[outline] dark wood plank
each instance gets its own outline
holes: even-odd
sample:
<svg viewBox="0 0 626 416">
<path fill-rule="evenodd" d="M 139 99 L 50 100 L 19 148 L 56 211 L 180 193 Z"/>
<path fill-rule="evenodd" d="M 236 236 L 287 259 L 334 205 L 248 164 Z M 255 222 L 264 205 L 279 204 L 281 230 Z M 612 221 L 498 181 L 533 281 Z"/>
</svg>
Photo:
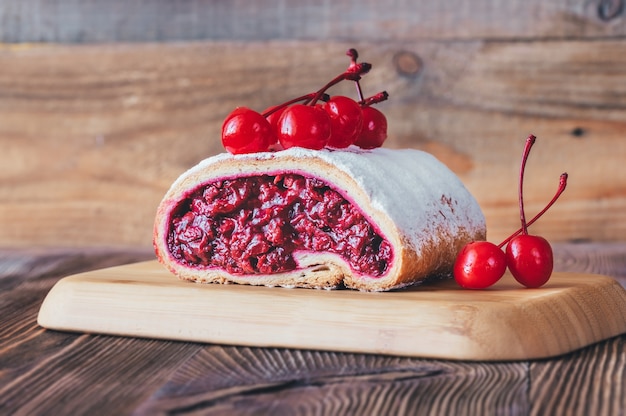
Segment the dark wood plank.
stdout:
<svg viewBox="0 0 626 416">
<path fill-rule="evenodd" d="M 74 43 L 127 41 L 140 42 L 219 39 L 253 41 L 275 39 L 287 40 L 334 39 L 368 41 L 422 39 L 529 38 L 583 38 L 621 36 L 625 34 L 623 3 L 619 0 L 547 2 L 541 0 L 494 2 L 484 0 L 456 2 L 392 2 L 346 0 L 309 4 L 297 1 L 264 0 L 244 3 L 203 0 L 104 1 L 90 0 L 13 0 L 0 5 L 0 42 L 69 42 Z"/>
<path fill-rule="evenodd" d="M 164 382 L 172 371 L 198 349 L 199 345 L 127 338 L 117 338 L 46 331 L 37 325 L 36 319 L 40 304 L 47 292 L 60 277 L 82 271 L 143 260 L 153 257 L 152 253 L 142 250 L 117 251 L 100 249 L 81 252 L 62 250 L 1 251 L 0 256 L 0 369 L 0 413 L 5 414 L 45 414 L 51 412 L 58 414 L 96 414 L 105 410 L 118 414 L 127 414 L 155 389 L 159 381 Z M 59 398 L 57 403 L 51 403 L 51 397 Z"/>
<path fill-rule="evenodd" d="M 187 343 L 175 343 L 127 338 L 112 338 L 84 335 L 67 335 L 47 331 L 31 343 L 21 345 L 20 349 L 32 352 L 37 351 L 40 355 L 5 377 L 0 388 L 3 403 L 0 407 L 0 411 L 10 415 L 17 410 L 26 414 L 43 414 L 50 412 L 57 414 L 97 414 L 105 410 L 109 414 L 127 414 L 153 392 L 154 387 L 165 381 L 176 368 L 197 350 L 198 346 Z M 58 345 L 48 341 L 49 336 L 63 341 Z M 41 344 L 52 345 L 50 349 L 43 349 Z"/>
<path fill-rule="evenodd" d="M 554 244 L 553 247 L 555 262 L 553 270 L 567 272 L 577 272 L 601 274 L 615 278 L 622 286 L 626 287 L 626 263 L 625 259 L 626 251 L 626 243 L 596 243 L 583 242 L 574 244 Z"/>
<path fill-rule="evenodd" d="M 563 357 L 544 361 L 530 362 L 529 376 L 530 384 L 529 398 L 533 405 L 531 414 L 536 415 L 559 414 L 583 414 L 614 415 L 622 413 L 626 407 L 626 335 L 609 340 Z"/>
<path fill-rule="evenodd" d="M 200 414 L 207 411 L 214 414 L 420 414 L 435 409 L 442 414 L 455 414 L 478 411 L 484 414 L 505 413 L 512 408 L 523 410 L 528 408 L 526 389 L 526 365 L 522 363 L 502 363 L 479 365 L 470 363 L 437 361 L 366 355 L 271 349 L 237 348 L 221 348 L 213 347 L 201 351 L 191 359 L 152 397 L 141 406 L 139 414 Z"/>
<path fill-rule="evenodd" d="M 598 414 L 606 415 L 619 414 L 626 406 L 626 334 L 561 357 L 529 362 L 529 376 L 530 384 L 529 399 L 533 405 L 529 414 L 535 415 L 558 414 Z M 613 277 L 626 287 L 626 244 L 592 243 L 554 245 L 555 259 L 555 269 L 563 271 L 574 271 L 603 274 Z"/>
<path fill-rule="evenodd" d="M 20 337 L 30 338 L 40 332 L 35 323 L 39 307 L 48 291 L 59 278 L 83 271 L 123 264 L 154 258 L 154 254 L 144 249 L 140 249 L 120 251 L 97 249 L 78 251 L 73 250 L 48 249 L 44 250 L 0 250 L 0 313 L 3 323 L 0 327 L 0 342 L 10 342 L 16 346 L 21 342 Z"/>
<path fill-rule="evenodd" d="M 51 285 L 46 279 L 56 280 L 60 277 L 85 271 L 142 261 L 154 258 L 154 253 L 151 249 L 141 248 L 84 248 L 80 249 L 62 248 L 39 248 L 26 249 L 4 248 L 0 249 L 0 284 L 5 285 L 3 289 L 8 290 L 11 285 L 19 285 L 27 281 L 41 281 L 43 285 Z"/>
</svg>

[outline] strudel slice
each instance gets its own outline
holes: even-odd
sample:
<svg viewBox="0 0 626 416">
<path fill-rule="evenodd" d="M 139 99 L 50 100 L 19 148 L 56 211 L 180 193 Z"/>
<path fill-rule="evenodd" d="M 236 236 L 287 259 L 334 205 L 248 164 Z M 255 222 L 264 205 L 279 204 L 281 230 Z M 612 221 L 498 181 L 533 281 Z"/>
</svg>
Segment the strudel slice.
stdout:
<svg viewBox="0 0 626 416">
<path fill-rule="evenodd" d="M 311 150 L 295 147 L 284 151 L 236 155 L 225 153 L 204 160 L 180 176 L 172 185 L 159 205 L 154 226 L 154 245 L 158 259 L 173 273 L 183 279 L 196 282 L 229 283 L 288 287 L 331 288 L 345 287 L 368 291 L 385 291 L 419 283 L 430 277 L 449 275 L 457 253 L 468 242 L 486 238 L 485 219 L 478 204 L 454 173 L 430 154 L 418 150 L 378 148 L 368 151 L 353 147 L 344 150 Z"/>
</svg>

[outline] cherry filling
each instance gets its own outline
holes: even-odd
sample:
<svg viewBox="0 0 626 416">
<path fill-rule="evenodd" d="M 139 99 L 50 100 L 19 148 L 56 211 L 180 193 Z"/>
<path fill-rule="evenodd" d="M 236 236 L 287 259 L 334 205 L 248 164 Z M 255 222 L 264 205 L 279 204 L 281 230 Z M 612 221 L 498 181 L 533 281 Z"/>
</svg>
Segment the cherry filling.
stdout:
<svg viewBox="0 0 626 416">
<path fill-rule="evenodd" d="M 320 179 L 291 174 L 265 175 L 227 179 L 204 185 L 194 191 L 176 207 L 171 218 L 168 239 L 169 250 L 178 261 L 190 265 L 222 268 L 233 274 L 268 274 L 289 271 L 297 268 L 294 251 L 325 251 L 341 255 L 356 272 L 376 277 L 384 274 L 392 259 L 393 254 L 390 244 L 376 231 L 359 210 Z"/>
</svg>

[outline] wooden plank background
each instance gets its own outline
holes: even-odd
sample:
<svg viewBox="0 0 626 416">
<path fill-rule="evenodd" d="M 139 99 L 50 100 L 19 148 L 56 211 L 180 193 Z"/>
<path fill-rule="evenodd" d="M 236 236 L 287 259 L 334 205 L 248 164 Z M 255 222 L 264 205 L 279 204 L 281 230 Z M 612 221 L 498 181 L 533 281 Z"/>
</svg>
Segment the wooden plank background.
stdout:
<svg viewBox="0 0 626 416">
<path fill-rule="evenodd" d="M 559 203 L 531 230 L 555 241 L 581 240 L 604 241 L 623 240 L 626 230 L 626 15 L 624 1 L 522 1 L 404 2 L 344 1 L 309 6 L 292 1 L 266 0 L 255 2 L 187 1 L 12 1 L 0 4 L 0 246 L 119 246 L 150 247 L 154 209 L 171 182 L 184 170 L 205 157 L 223 151 L 218 137 L 223 117 L 238 104 L 259 109 L 314 90 L 346 67 L 345 50 L 354 46 L 375 69 L 362 80 L 366 92 L 388 91 L 391 99 L 380 106 L 389 119 L 389 148 L 414 147 L 430 151 L 455 170 L 475 195 L 487 215 L 490 241 L 499 241 L 518 227 L 517 174 L 524 138 L 533 132 L 539 139 L 527 166 L 526 197 L 529 214 L 538 211 L 552 196 L 562 171 L 570 173 L 570 186 Z M 352 86 L 344 85 L 331 91 L 353 95 Z"/>
</svg>

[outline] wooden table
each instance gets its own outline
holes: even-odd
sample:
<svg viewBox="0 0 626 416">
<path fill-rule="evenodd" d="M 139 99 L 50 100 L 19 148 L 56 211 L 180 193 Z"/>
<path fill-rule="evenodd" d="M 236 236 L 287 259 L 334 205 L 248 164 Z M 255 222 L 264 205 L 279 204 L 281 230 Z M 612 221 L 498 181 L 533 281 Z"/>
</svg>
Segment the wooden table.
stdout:
<svg viewBox="0 0 626 416">
<path fill-rule="evenodd" d="M 78 272 L 153 258 L 152 252 L 142 250 L 6 250 L 0 250 L 0 414 L 268 414 L 423 414 L 427 411 L 437 414 L 581 414 L 608 415 L 623 414 L 626 408 L 626 334 L 557 358 L 536 361 L 481 363 L 342 353 L 238 347 L 56 332 L 42 329 L 36 322 L 38 310 L 47 292 L 61 277 Z M 597 273 L 613 276 L 626 287 L 626 243 L 580 243 L 555 245 L 556 270 Z"/>
</svg>

